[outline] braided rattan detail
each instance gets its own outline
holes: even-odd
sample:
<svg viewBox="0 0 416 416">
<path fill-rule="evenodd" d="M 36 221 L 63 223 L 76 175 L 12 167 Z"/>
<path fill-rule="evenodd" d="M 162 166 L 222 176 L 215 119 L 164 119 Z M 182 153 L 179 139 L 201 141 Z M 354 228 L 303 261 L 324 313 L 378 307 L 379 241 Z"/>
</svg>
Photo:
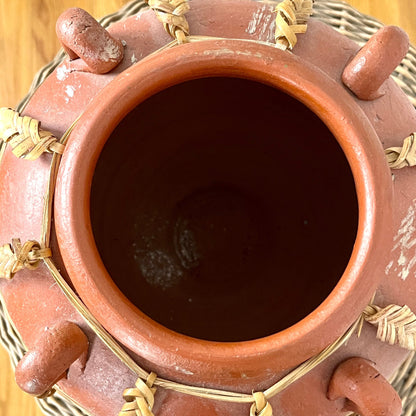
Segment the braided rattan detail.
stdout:
<svg viewBox="0 0 416 416">
<path fill-rule="evenodd" d="M 32 160 L 39 158 L 45 152 L 51 153 L 53 152 L 63 154 L 65 148 L 51 132 L 41 129 L 39 121 L 27 116 L 21 116 L 18 112 L 8 108 L 0 108 L 0 137 L 5 143 L 9 144 L 16 157 Z"/>
<path fill-rule="evenodd" d="M 416 346 L 416 316 L 410 309 L 408 306 L 389 305 L 383 308 L 373 304 L 367 306 L 363 313 L 365 321 L 377 327 L 377 338 L 392 345 L 397 344 L 406 349 L 414 351 Z"/>
<path fill-rule="evenodd" d="M 416 166 L 416 148 L 415 133 L 413 133 L 405 139 L 404 139 L 402 147 L 392 147 L 384 150 L 385 152 L 388 164 L 391 169 L 400 169 L 406 167 Z"/>
<path fill-rule="evenodd" d="M 39 244 L 35 241 L 27 241 L 23 245 L 19 239 L 13 239 L 12 244 L 6 244 L 0 247 L 0 278 L 11 279 L 19 271 L 26 268 L 27 269 L 32 270 L 36 269 L 44 258 L 53 256 L 50 248 L 41 248 Z"/>
<path fill-rule="evenodd" d="M 152 372 L 147 378 L 146 382 L 139 378 L 137 379 L 135 388 L 126 389 L 122 395 L 126 402 L 123 406 L 119 416 L 153 416 L 152 410 L 154 405 L 155 400 L 154 395 L 157 389 L 152 385 L 158 376 Z"/>
<path fill-rule="evenodd" d="M 280 44 L 285 49 L 292 50 L 297 42 L 297 34 L 306 32 L 307 28 L 307 22 L 313 11 L 313 0 L 284 0 L 276 6 L 276 19 L 275 40 L 276 44 Z"/>
<path fill-rule="evenodd" d="M 257 393 L 253 393 L 254 401 L 250 409 L 250 416 L 272 416 L 273 413 L 272 408 L 268 401 L 263 392 L 255 392 Z"/>
<path fill-rule="evenodd" d="M 365 42 L 383 25 L 374 19 L 363 15 L 344 2 L 323 0 L 317 0 L 314 7 L 315 11 L 314 17 L 328 24 L 341 33 L 361 44 Z M 402 397 L 404 410 L 402 416 L 413 416 L 416 404 L 416 355 L 412 353 L 396 374 L 392 381 L 393 385 Z M 12 364 L 15 366 L 26 350 L 24 345 L 8 316 L 3 303 L 0 298 L 0 340 L 9 352 Z M 414 105 L 416 105 L 416 49 L 412 46 L 407 57 L 397 69 L 394 75 L 395 80 L 406 93 Z M 60 396 L 51 397 L 37 402 L 45 414 L 51 416 L 61 415 L 68 416 L 86 416 L 87 412 L 73 402 L 71 398 L 65 397 L 64 393 L 60 392 Z M 35 90 L 64 58 L 65 54 L 61 51 L 56 58 L 36 75 L 29 93 L 17 108 L 21 111 Z M 123 18 L 136 13 L 145 6 L 144 1 L 135 0 L 124 8 L 102 20 L 101 23 L 106 26 Z"/>
<path fill-rule="evenodd" d="M 189 36 L 189 25 L 185 17 L 190 8 L 188 0 L 144 0 L 155 13 L 158 19 L 163 25 L 166 32 L 170 34 L 170 36 L 177 40 L 179 44 L 187 43 L 187 36 Z"/>
</svg>

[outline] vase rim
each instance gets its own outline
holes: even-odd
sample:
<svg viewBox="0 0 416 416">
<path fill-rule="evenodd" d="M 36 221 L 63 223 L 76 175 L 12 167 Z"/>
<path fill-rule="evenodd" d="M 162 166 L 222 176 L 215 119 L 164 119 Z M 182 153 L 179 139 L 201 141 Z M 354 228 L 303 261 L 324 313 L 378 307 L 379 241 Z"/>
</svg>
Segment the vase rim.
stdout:
<svg viewBox="0 0 416 416">
<path fill-rule="evenodd" d="M 217 383 L 217 374 L 226 366 L 228 372 L 249 373 L 272 368 L 275 373 L 289 369 L 319 352 L 343 333 L 357 318 L 374 293 L 380 278 L 374 271 L 374 265 L 386 253 L 376 239 L 384 238 L 391 226 L 392 185 L 383 150 L 374 129 L 353 97 L 342 87 L 317 68 L 288 52 L 252 42 L 235 40 L 209 40 L 172 47 L 147 58 L 121 73 L 93 99 L 71 134 L 59 170 L 55 202 L 55 221 L 59 247 L 69 276 L 81 298 L 93 314 L 111 334 L 163 376 L 171 376 L 176 372 L 169 367 L 184 369 L 176 378 L 183 381 L 203 380 L 210 384 Z M 197 339 L 177 333 L 157 323 L 144 314 L 121 293 L 106 270 L 95 243 L 90 218 L 90 190 L 95 167 L 101 151 L 113 130 L 126 115 L 149 97 L 169 87 L 183 82 L 206 77 L 233 77 L 256 81 L 278 89 L 297 99 L 317 115 L 330 130 L 340 145 L 349 163 L 355 182 L 359 208 L 359 221 L 356 240 L 350 260 L 337 285 L 320 305 L 301 321 L 278 333 L 259 339 L 237 342 L 216 342 Z"/>
</svg>

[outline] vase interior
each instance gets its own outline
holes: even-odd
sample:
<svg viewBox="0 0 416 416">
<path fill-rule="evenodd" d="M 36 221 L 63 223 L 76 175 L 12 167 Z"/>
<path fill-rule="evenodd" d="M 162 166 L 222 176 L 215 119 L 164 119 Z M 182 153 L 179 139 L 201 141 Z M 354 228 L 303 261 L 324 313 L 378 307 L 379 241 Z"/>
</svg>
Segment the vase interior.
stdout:
<svg viewBox="0 0 416 416">
<path fill-rule="evenodd" d="M 341 277 L 350 258 L 356 236 L 358 223 L 358 203 L 351 169 L 337 141 L 323 122 L 303 104 L 279 90 L 257 82 L 242 79 L 217 77 L 188 81 L 163 90 L 140 104 L 123 119 L 110 136 L 98 160 L 91 189 L 91 222 L 96 243 L 102 259 L 114 282 L 130 301 L 153 320 L 177 332 L 200 339 L 216 341 L 244 341 L 271 335 L 291 326 L 308 315 L 329 295 Z"/>
</svg>

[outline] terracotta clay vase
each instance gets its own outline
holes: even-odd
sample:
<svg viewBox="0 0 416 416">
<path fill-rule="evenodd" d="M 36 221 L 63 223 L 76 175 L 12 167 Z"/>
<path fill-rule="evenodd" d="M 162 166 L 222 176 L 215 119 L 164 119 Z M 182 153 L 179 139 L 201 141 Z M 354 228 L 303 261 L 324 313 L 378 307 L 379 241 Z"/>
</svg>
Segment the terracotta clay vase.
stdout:
<svg viewBox="0 0 416 416">
<path fill-rule="evenodd" d="M 374 296 L 377 304 L 405 304 L 416 311 L 415 253 L 412 244 L 416 218 L 412 168 L 390 173 L 383 148 L 397 146 L 416 129 L 416 112 L 389 75 L 407 51 L 408 39 L 398 28 L 387 28 L 375 35 L 364 49 L 313 18 L 292 53 L 264 44 L 273 41 L 274 6 L 248 0 L 210 1 L 194 0 L 187 16 L 192 34 L 220 38 L 182 44 L 151 54 L 171 41 L 151 9 L 111 26 L 108 35 L 95 26 L 83 11 L 71 10 L 60 18 L 57 29 L 70 57 L 51 74 L 34 95 L 24 111 L 59 138 L 80 115 L 65 149 L 58 173 L 51 246 L 55 263 L 96 318 L 146 370 L 182 383 L 248 393 L 266 389 L 299 364 L 317 354 L 348 330 Z M 19 384 L 32 394 L 43 394 L 58 380 L 59 387 L 95 416 L 117 415 L 123 404 L 122 390 L 134 385 L 136 378 L 99 340 L 60 291 L 44 265 L 35 270 L 23 270 L 0 287 L 10 314 L 30 351 L 16 371 Z M 400 414 L 400 401 L 386 380 L 406 357 L 408 351 L 376 340 L 374 328 L 364 325 L 360 338 L 353 335 L 343 347 L 310 372 L 269 401 L 276 413 L 288 415 L 339 415 L 348 410 L 359 411 L 363 416 Z M 42 222 L 43 195 L 46 190 L 51 156 L 46 154 L 34 161 L 20 160 L 7 149 L 0 168 L 1 241 L 39 239 Z M 249 404 L 233 404 L 194 397 L 158 387 L 154 415 L 248 415 Z M 88 21 L 102 37 L 96 50 L 73 28 L 82 26 Z M 76 48 L 85 41 L 91 52 Z"/>
</svg>

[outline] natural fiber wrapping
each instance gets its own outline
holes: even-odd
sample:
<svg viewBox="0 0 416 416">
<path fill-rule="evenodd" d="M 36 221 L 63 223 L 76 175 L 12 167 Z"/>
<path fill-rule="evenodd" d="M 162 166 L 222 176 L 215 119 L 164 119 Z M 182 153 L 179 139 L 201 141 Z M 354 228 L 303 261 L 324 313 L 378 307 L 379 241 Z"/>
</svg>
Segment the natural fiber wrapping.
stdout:
<svg viewBox="0 0 416 416">
<path fill-rule="evenodd" d="M 362 15 L 346 4 L 338 1 L 317 1 L 315 5 L 315 16 L 354 40 L 363 43 L 382 25 L 375 20 Z M 411 416 L 415 404 L 416 360 L 408 360 L 396 375 L 395 386 L 405 399 L 405 416 Z M 9 319 L 4 308 L 0 302 L 0 321 L 2 329 L 0 335 L 3 343 L 9 351 L 13 364 L 17 363 L 25 349 L 21 340 Z M 395 73 L 395 79 L 408 95 L 412 102 L 416 105 L 416 85 L 415 81 L 416 69 L 416 50 L 412 47 L 408 56 Z M 41 401 L 40 405 L 45 414 L 54 415 L 59 414 L 80 416 L 87 414 L 81 408 L 71 403 L 69 398 L 52 397 Z M 20 109 L 24 107 L 33 92 L 63 59 L 65 55 L 61 54 L 37 75 L 28 96 L 21 104 Z M 146 5 L 143 1 L 134 1 L 123 9 L 103 21 L 107 25 L 136 12 Z"/>
</svg>

